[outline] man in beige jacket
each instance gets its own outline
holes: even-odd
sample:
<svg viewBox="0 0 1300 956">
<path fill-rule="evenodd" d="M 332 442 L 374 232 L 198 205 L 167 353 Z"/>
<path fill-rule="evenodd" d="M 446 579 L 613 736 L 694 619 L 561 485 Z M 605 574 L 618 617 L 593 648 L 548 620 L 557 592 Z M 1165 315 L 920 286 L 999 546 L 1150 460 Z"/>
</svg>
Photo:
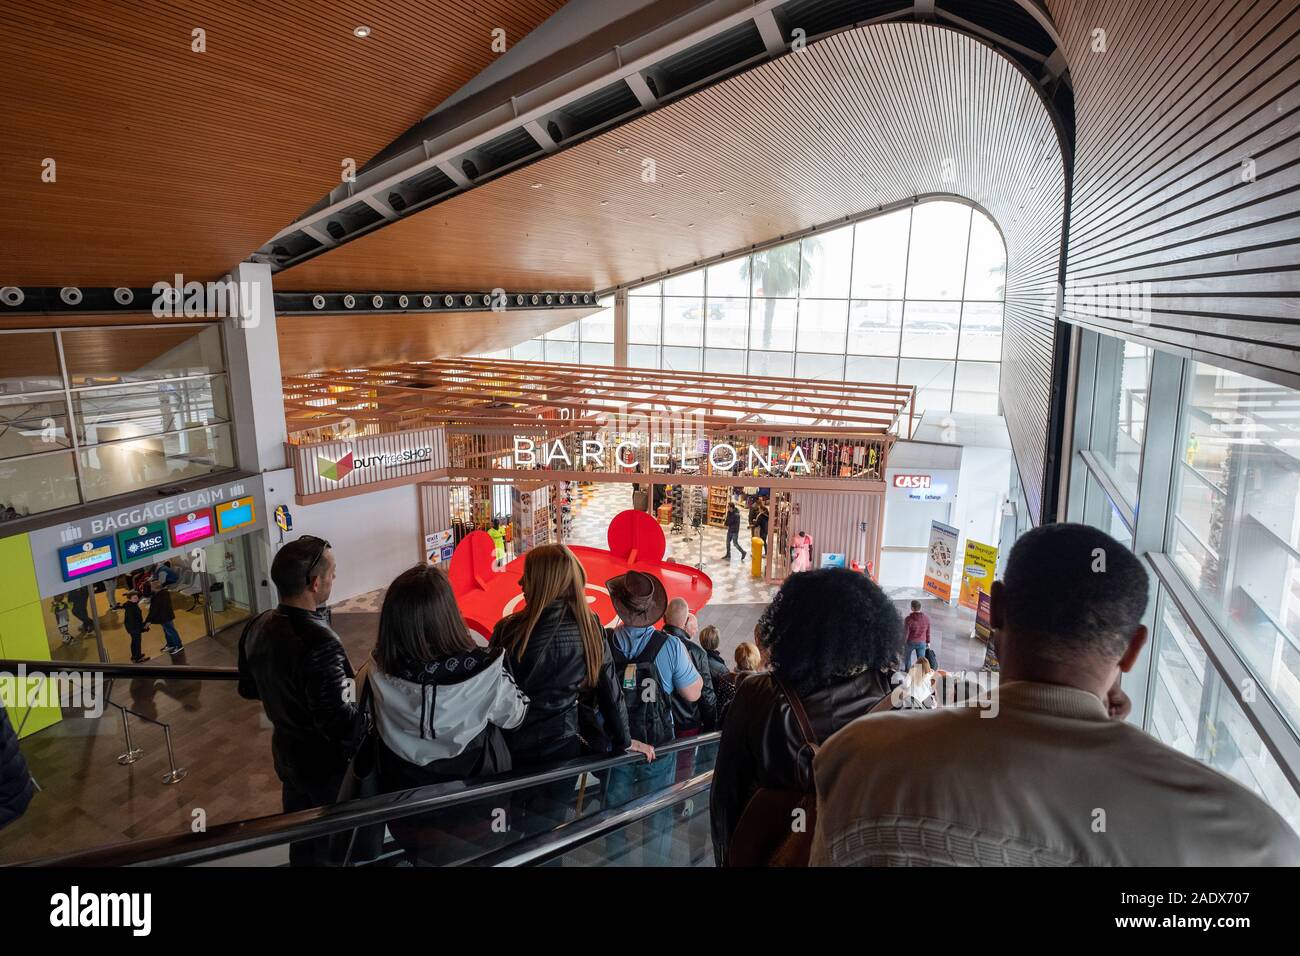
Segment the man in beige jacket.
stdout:
<svg viewBox="0 0 1300 956">
<path fill-rule="evenodd" d="M 1110 713 L 1107 704 L 1122 674 L 1132 668 L 1148 636 L 1141 621 L 1149 595 L 1146 571 L 1134 555 L 1104 533 L 1084 525 L 1056 524 L 1029 531 L 1012 549 L 1003 580 L 992 585 L 991 608 L 1001 666 L 994 707 L 958 706 L 875 714 L 858 719 L 828 740 L 813 762 L 819 806 L 812 865 L 1121 865 L 1125 866 L 1300 865 L 1300 837 L 1265 801 L 1228 777 L 1167 746 Z"/>
</svg>

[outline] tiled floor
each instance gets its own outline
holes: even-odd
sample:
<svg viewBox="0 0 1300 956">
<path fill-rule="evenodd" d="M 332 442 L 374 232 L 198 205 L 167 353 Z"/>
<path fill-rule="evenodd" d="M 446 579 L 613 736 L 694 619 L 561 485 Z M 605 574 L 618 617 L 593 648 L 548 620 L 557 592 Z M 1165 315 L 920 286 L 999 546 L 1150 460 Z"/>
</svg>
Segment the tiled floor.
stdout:
<svg viewBox="0 0 1300 956">
<path fill-rule="evenodd" d="M 700 563 L 713 582 L 713 595 L 711 603 L 730 604 L 767 603 L 776 588 L 751 575 L 748 541 L 742 541 L 748 557 L 742 559 L 734 550 L 730 561 L 725 558 L 726 533 L 724 528 L 702 527 L 702 537 L 693 531 L 672 533 L 669 526 L 663 526 L 667 542 L 666 559 L 694 567 Z M 608 546 L 606 535 L 609 523 L 616 514 L 633 506 L 630 486 L 622 484 L 598 484 L 593 484 L 582 502 L 574 508 L 572 543 L 603 548 Z"/>
</svg>

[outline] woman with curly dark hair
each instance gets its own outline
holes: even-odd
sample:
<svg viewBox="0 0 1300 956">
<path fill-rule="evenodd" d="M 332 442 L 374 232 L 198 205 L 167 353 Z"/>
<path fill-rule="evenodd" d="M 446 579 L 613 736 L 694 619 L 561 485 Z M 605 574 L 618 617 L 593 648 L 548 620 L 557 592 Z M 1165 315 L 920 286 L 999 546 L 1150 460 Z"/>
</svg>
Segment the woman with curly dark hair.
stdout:
<svg viewBox="0 0 1300 956">
<path fill-rule="evenodd" d="M 843 726 L 866 713 L 890 691 L 889 666 L 902 647 L 902 623 L 891 601 L 869 577 L 852 570 L 825 568 L 789 576 L 766 610 L 756 630 L 771 670 L 750 676 L 739 685 L 724 724 L 711 791 L 711 812 L 715 859 L 718 865 L 805 864 L 815 817 L 815 794 L 810 763 L 817 747 Z M 791 827 L 792 818 L 806 821 L 803 832 Z"/>
</svg>

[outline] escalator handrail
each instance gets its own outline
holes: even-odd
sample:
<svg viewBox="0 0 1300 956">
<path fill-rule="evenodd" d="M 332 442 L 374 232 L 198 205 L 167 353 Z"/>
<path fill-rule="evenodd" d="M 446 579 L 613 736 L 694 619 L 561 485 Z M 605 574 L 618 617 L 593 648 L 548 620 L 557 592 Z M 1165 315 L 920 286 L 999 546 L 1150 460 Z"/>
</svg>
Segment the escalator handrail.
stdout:
<svg viewBox="0 0 1300 956">
<path fill-rule="evenodd" d="M 461 781 L 433 785 L 304 810 L 215 825 L 202 833 L 189 832 L 131 841 L 24 863 L 28 866 L 113 866 L 136 865 L 175 866 L 203 863 L 300 840 L 320 837 L 511 793 L 519 790 L 645 760 L 640 753 L 626 753 L 608 757 L 573 759 L 541 772 L 508 775 L 471 784 Z M 721 732 L 713 731 L 656 748 L 656 759 L 667 759 L 668 754 L 720 741 Z"/>
<path fill-rule="evenodd" d="M 474 858 L 461 865 L 491 867 L 537 866 L 608 834 L 706 791 L 712 786 L 713 770 L 673 784 L 628 803 L 562 824 L 552 829 Z"/>
<path fill-rule="evenodd" d="M 0 673 L 17 673 L 20 668 L 28 674 L 73 673 L 101 673 L 108 677 L 120 677 L 126 679 L 170 678 L 180 680 L 237 680 L 239 676 L 238 667 L 129 664 L 40 660 L 0 659 Z"/>
</svg>

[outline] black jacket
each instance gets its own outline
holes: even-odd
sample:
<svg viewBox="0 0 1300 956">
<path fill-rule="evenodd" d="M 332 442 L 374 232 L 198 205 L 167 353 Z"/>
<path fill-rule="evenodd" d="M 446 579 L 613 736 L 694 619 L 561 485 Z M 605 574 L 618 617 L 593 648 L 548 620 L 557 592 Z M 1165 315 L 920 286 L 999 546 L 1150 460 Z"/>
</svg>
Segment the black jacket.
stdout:
<svg viewBox="0 0 1300 956">
<path fill-rule="evenodd" d="M 522 661 L 507 653 L 507 665 L 530 702 L 525 719 L 519 727 L 505 734 L 515 768 L 573 758 L 580 755 L 578 700 L 587 676 L 585 650 L 577 622 L 563 601 L 555 601 L 543 611 L 529 639 Z M 605 653 L 594 692 L 595 702 L 614 753 L 622 753 L 631 743 L 626 706 L 605 641 L 600 642 Z M 490 646 L 498 647 L 507 628 L 522 625 L 522 615 L 501 620 L 494 629 Z"/>
<path fill-rule="evenodd" d="M 729 531 L 738 531 L 740 523 L 739 513 L 736 509 L 732 508 L 727 511 L 725 518 L 725 528 Z"/>
<path fill-rule="evenodd" d="M 145 624 L 141 608 L 137 602 L 128 601 L 123 607 L 123 625 L 128 634 L 137 635 L 143 632 Z"/>
<path fill-rule="evenodd" d="M 273 726 L 272 748 L 277 774 L 297 780 L 326 778 L 340 773 L 345 767 L 355 742 L 356 708 L 354 693 L 347 693 L 345 682 L 353 677 L 353 671 L 340 640 L 317 613 L 282 605 L 255 618 L 245 629 L 238 644 L 239 694 L 247 699 L 260 699 Z"/>
<path fill-rule="evenodd" d="M 29 771 L 19 747 L 18 739 L 9 719 L 6 709 L 0 703 L 0 829 L 23 815 L 32 798 L 33 788 Z"/>
<path fill-rule="evenodd" d="M 814 792 L 810 755 L 802 748 L 802 739 L 793 713 L 770 673 L 758 673 L 741 680 L 727 714 L 715 764 L 710 801 L 715 863 L 725 865 L 727 847 L 745 806 L 759 787 Z M 872 708 L 890 689 L 887 676 L 873 670 L 800 696 L 819 743 L 824 743 L 831 735 Z"/>
<path fill-rule="evenodd" d="M 147 618 L 147 622 L 160 624 L 172 622 L 175 618 L 171 592 L 165 588 L 161 588 L 154 592 L 151 598 L 149 612 Z"/>
<path fill-rule="evenodd" d="M 702 687 L 699 699 L 694 702 L 686 702 L 674 693 L 672 702 L 675 732 L 698 730 L 702 732 L 709 732 L 716 728 L 716 703 L 714 686 L 709 667 L 707 653 L 702 646 L 692 641 L 684 630 L 671 625 L 665 625 L 663 630 L 677 638 L 684 644 L 695 668 L 702 678 Z"/>
<path fill-rule="evenodd" d="M 711 677 L 715 679 L 730 673 L 730 669 L 725 661 L 717 651 L 706 651 L 707 663 Z"/>
</svg>

